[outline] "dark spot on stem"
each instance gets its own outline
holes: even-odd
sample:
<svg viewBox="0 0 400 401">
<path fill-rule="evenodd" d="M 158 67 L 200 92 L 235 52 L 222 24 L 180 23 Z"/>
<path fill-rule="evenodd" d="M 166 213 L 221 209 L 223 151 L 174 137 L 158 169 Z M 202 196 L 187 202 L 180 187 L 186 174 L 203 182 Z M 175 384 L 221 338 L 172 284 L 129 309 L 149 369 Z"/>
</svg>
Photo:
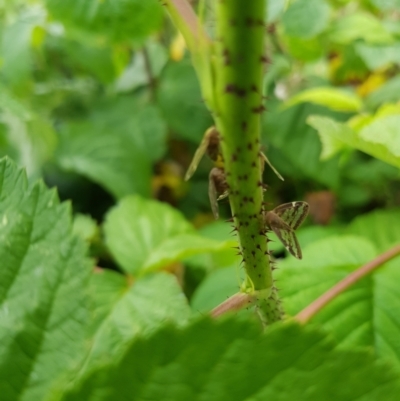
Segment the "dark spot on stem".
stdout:
<svg viewBox="0 0 400 401">
<path fill-rule="evenodd" d="M 264 105 L 261 105 L 257 107 L 254 107 L 250 110 L 254 113 L 261 113 L 266 110 Z"/>
</svg>

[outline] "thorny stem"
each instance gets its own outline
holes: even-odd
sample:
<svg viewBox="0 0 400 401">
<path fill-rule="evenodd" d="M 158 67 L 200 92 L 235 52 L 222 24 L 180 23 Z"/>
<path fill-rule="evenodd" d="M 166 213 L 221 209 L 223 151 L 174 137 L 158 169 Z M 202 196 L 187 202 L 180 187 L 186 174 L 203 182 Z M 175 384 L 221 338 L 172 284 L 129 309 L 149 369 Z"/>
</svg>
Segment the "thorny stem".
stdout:
<svg viewBox="0 0 400 401">
<path fill-rule="evenodd" d="M 260 139 L 261 115 L 264 110 L 263 101 L 262 77 L 264 68 L 264 47 L 265 27 L 264 20 L 266 1 L 262 0 L 247 1 L 245 7 L 242 0 L 225 0 L 217 2 L 217 26 L 215 50 L 215 82 L 214 95 L 216 110 L 213 110 L 217 128 L 222 138 L 222 149 L 227 182 L 229 187 L 229 198 L 234 219 L 234 228 L 238 233 L 240 248 L 247 277 L 244 290 L 249 292 L 253 290 L 257 291 L 256 303 L 260 317 L 265 325 L 282 318 L 282 313 L 274 287 L 263 218 L 262 163 L 260 159 Z"/>
<path fill-rule="evenodd" d="M 255 303 L 262 322 L 266 325 L 281 319 L 283 315 L 272 276 L 272 267 L 266 239 L 266 232 L 263 219 L 263 200 L 262 163 L 260 159 L 260 145 L 261 115 L 264 110 L 262 82 L 265 58 L 263 52 L 266 27 L 264 23 L 266 0 L 219 0 L 216 5 L 217 18 L 215 43 L 211 45 L 208 38 L 189 9 L 188 2 L 181 0 L 161 0 L 170 13 L 171 17 L 182 33 L 193 56 L 193 60 L 200 82 L 204 99 L 213 116 L 222 139 L 221 146 L 227 183 L 229 187 L 229 199 L 233 216 L 234 229 L 238 235 L 240 252 L 247 277 L 241 291 L 255 296 Z"/>
<path fill-rule="evenodd" d="M 322 295 L 300 312 L 296 315 L 295 319 L 301 323 L 306 323 L 310 320 L 325 306 L 348 288 L 378 268 L 383 264 L 392 259 L 400 254 L 400 244 L 399 244 L 385 252 L 366 264 L 350 274 Z"/>
</svg>

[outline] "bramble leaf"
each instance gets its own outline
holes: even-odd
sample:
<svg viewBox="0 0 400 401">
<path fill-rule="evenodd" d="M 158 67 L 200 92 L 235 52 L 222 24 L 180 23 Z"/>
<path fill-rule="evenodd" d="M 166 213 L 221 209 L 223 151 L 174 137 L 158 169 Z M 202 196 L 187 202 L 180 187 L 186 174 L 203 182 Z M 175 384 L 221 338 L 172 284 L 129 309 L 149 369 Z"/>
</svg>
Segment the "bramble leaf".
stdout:
<svg viewBox="0 0 400 401">
<path fill-rule="evenodd" d="M 145 200 L 137 196 L 130 196 L 121 200 L 119 204 L 109 212 L 104 228 L 108 247 L 121 267 L 126 271 L 134 275 L 138 275 L 159 269 L 191 255 L 224 249 L 232 245 L 231 241 L 222 242 L 208 239 L 197 234 L 193 227 L 179 212 L 168 205 L 155 201 Z"/>
<path fill-rule="evenodd" d="M 363 39 L 365 42 L 373 44 L 384 44 L 391 43 L 393 39 L 392 35 L 388 32 L 380 20 L 372 14 L 365 12 L 357 12 L 343 16 L 342 16 L 336 20 L 331 29 L 329 35 L 330 40 L 334 43 L 345 44 L 349 44 L 358 39 Z"/>
<path fill-rule="evenodd" d="M 333 110 L 340 111 L 353 112 L 360 111 L 362 107 L 362 102 L 360 98 L 354 94 L 343 91 L 335 88 L 327 87 L 319 87 L 305 90 L 292 97 L 286 104 L 287 107 L 300 103 L 307 102 L 313 103 L 328 107 Z"/>
<path fill-rule="evenodd" d="M 92 336 L 90 352 L 85 361 L 84 371 L 102 362 L 112 360 L 122 353 L 136 336 L 146 336 L 167 323 L 182 325 L 186 323 L 190 314 L 190 309 L 179 285 L 176 278 L 172 274 L 159 273 L 143 277 L 131 283 L 127 277 L 112 271 L 99 269 L 92 275 L 90 283 L 90 290 L 95 307 L 94 312 L 95 319 L 92 325 Z"/>
<path fill-rule="evenodd" d="M 55 191 L 46 189 L 41 182 L 28 188 L 25 174 L 6 158 L 0 161 L 0 345 L 1 352 L 0 367 L 0 391 L 4 400 L 20 400 L 24 401 L 44 399 L 54 383 L 77 368 L 86 349 L 87 331 L 87 322 L 90 318 L 88 296 L 86 290 L 92 263 L 85 257 L 86 248 L 82 240 L 72 235 L 71 218 L 71 211 L 68 203 L 60 204 Z"/>
<path fill-rule="evenodd" d="M 400 219 L 400 211 L 379 211 L 357 218 L 346 231 L 352 235 L 333 236 L 315 242 L 304 249 L 303 260 L 295 263 L 289 259 L 279 263 L 277 277 L 282 289 L 281 293 L 287 313 L 294 315 L 350 273 L 373 259 L 381 252 L 400 242 L 400 228 L 392 222 Z M 321 324 L 334 335 L 341 347 L 353 348 L 359 346 L 372 347 L 377 355 L 391 360 L 400 367 L 400 347 L 397 341 L 400 335 L 400 319 L 397 311 L 400 307 L 400 299 L 398 295 L 398 283 L 400 279 L 400 273 L 398 268 L 399 258 L 386 263 L 370 275 L 358 282 L 342 293 L 314 317 L 312 321 Z"/>
<path fill-rule="evenodd" d="M 198 322 L 183 330 L 164 328 L 151 337 L 135 341 L 120 360 L 106 364 L 87 375 L 81 383 L 68 390 L 60 389 L 64 394 L 55 400 L 72 401 L 85 400 L 108 401 L 120 399 L 133 400 L 204 400 L 215 401 L 264 400 L 271 399 L 279 401 L 300 400 L 315 401 L 325 400 L 340 401 L 377 399 L 387 401 L 396 400 L 400 389 L 398 375 L 387 365 L 377 364 L 369 353 L 357 351 L 350 352 L 335 350 L 335 344 L 319 332 L 290 324 L 269 329 L 266 334 L 262 334 L 258 326 L 248 321 L 226 320 L 220 323 L 207 320 Z"/>
<path fill-rule="evenodd" d="M 400 167 L 400 147 L 399 136 L 397 132 L 399 129 L 398 124 L 399 116 L 392 115 L 386 116 L 373 120 L 371 124 L 365 125 L 358 133 L 348 125 L 341 123 L 329 118 L 314 115 L 309 117 L 307 120 L 310 125 L 315 128 L 322 139 L 322 144 L 326 147 L 322 154 L 326 157 L 334 154 L 342 147 L 349 147 L 360 150 L 394 166 Z"/>
</svg>

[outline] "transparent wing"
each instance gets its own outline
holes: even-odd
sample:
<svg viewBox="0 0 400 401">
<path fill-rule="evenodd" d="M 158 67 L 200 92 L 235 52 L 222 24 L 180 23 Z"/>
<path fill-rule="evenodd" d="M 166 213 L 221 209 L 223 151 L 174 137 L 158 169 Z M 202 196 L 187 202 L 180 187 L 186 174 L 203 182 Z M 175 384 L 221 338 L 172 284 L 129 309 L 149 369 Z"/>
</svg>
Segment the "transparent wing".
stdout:
<svg viewBox="0 0 400 401">
<path fill-rule="evenodd" d="M 291 229 L 296 230 L 303 222 L 307 216 L 309 210 L 309 206 L 307 202 L 299 201 L 294 201 L 296 202 L 291 202 L 280 205 L 275 208 L 273 212 L 281 218 Z"/>
<path fill-rule="evenodd" d="M 217 197 L 217 191 L 214 179 L 213 178 L 210 173 L 209 180 L 209 192 L 208 190 L 209 195 L 210 203 L 213 214 L 215 219 L 219 219 L 219 211 Z"/>
<path fill-rule="evenodd" d="M 280 173 L 277 170 L 271 163 L 267 157 L 263 152 L 260 152 L 260 155 L 263 161 L 268 164 L 268 165 L 277 176 L 277 177 L 283 181 L 284 181 L 284 179 Z"/>
<path fill-rule="evenodd" d="M 196 170 L 198 166 L 198 165 L 206 151 L 209 143 L 209 136 L 205 135 L 204 136 L 199 146 L 196 151 L 192 160 L 185 175 L 185 181 L 188 181 L 192 176 Z"/>
<path fill-rule="evenodd" d="M 219 201 L 225 199 L 229 196 L 229 192 L 227 191 L 226 191 L 216 199 L 218 200 L 216 201 Z"/>
<path fill-rule="evenodd" d="M 279 224 L 271 223 L 271 228 L 285 247 L 288 251 L 291 254 L 298 259 L 302 259 L 302 252 L 299 243 L 295 234 L 294 230 L 287 225 L 283 222 Z"/>
<path fill-rule="evenodd" d="M 185 181 L 189 180 L 196 170 L 204 154 L 208 152 L 211 159 L 215 161 L 218 159 L 219 151 L 219 136 L 218 132 L 214 126 L 206 131 L 200 144 L 196 151 L 192 160 L 185 175 Z"/>
</svg>

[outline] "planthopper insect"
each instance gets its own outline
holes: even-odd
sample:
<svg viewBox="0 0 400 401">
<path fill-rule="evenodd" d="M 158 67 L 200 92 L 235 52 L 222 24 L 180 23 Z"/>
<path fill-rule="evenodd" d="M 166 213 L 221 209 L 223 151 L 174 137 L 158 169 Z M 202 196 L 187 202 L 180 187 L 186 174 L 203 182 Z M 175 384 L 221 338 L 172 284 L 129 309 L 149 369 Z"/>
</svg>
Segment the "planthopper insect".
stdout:
<svg viewBox="0 0 400 401">
<path fill-rule="evenodd" d="M 191 162 L 185 175 L 185 181 L 189 180 L 196 170 L 204 154 L 207 153 L 211 160 L 214 162 L 215 166 L 211 171 L 209 175 L 209 196 L 213 213 L 215 218 L 218 219 L 218 201 L 226 198 L 229 194 L 224 169 L 223 159 L 220 147 L 221 136 L 215 127 L 213 126 L 206 131 L 202 140 Z M 277 176 L 282 180 L 284 179 L 272 165 L 266 155 L 260 151 L 261 166 L 264 170 L 264 164 L 267 163 Z"/>
<path fill-rule="evenodd" d="M 185 181 L 188 181 L 192 176 L 196 170 L 200 161 L 206 152 L 212 161 L 213 160 L 217 167 L 223 168 L 223 160 L 220 147 L 220 143 L 221 139 L 219 134 L 215 127 L 213 126 L 206 131 L 200 144 L 191 162 L 185 175 Z M 284 180 L 280 173 L 276 169 L 271 163 L 267 157 L 264 153 L 260 151 L 260 157 L 262 161 L 262 170 L 265 162 L 272 170 L 282 181 Z"/>
<path fill-rule="evenodd" d="M 296 201 L 283 204 L 278 206 L 271 211 L 266 212 L 264 219 L 266 226 L 274 232 L 285 247 L 295 258 L 302 259 L 302 254 L 299 243 L 295 234 L 295 230 L 302 224 L 308 214 L 309 207 L 308 203 L 301 201 Z"/>
<path fill-rule="evenodd" d="M 200 161 L 206 152 L 212 161 L 213 160 L 216 164 L 220 164 L 220 167 L 222 167 L 222 156 L 220 150 L 220 136 L 218 132 L 214 126 L 207 130 L 193 158 L 185 175 L 185 181 L 188 181 L 192 176 L 196 170 Z"/>
</svg>

